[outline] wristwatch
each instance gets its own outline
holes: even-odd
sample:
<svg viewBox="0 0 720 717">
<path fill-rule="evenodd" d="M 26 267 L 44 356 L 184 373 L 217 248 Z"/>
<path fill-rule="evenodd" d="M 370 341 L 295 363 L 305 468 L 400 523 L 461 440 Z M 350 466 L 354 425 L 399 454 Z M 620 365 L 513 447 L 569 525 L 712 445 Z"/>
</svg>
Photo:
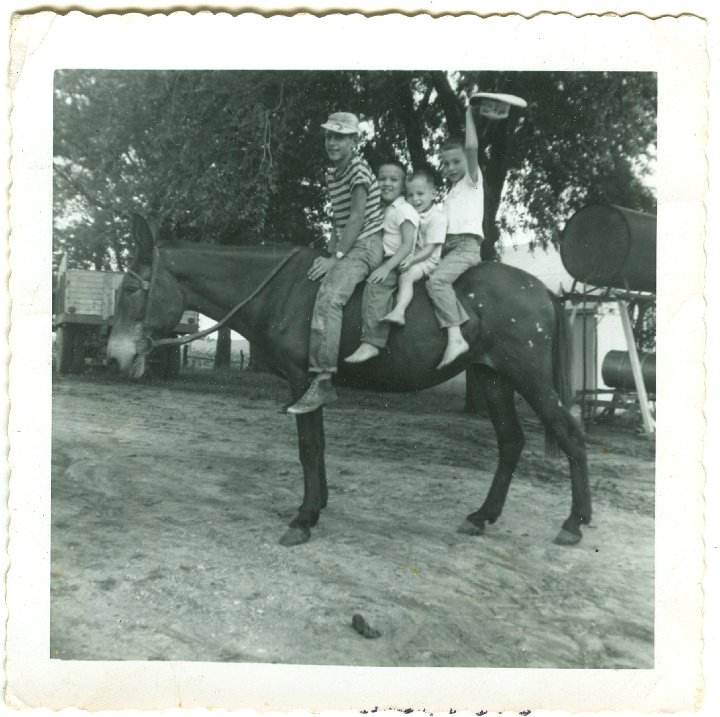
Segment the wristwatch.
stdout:
<svg viewBox="0 0 720 717">
<path fill-rule="evenodd" d="M 337 250 L 334 255 L 336 259 L 340 260 L 341 259 L 345 256 L 344 252 Z"/>
</svg>

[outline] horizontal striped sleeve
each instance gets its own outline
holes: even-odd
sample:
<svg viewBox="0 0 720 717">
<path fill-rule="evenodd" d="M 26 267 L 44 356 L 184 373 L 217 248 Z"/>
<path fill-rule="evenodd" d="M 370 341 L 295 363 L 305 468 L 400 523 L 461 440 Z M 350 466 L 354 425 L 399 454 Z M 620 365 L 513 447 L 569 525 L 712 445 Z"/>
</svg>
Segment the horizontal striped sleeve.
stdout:
<svg viewBox="0 0 720 717">
<path fill-rule="evenodd" d="M 341 232 L 348 220 L 350 211 L 350 193 L 349 186 L 345 180 L 346 172 L 338 176 L 334 170 L 330 170 L 327 175 L 327 187 L 331 202 L 334 220 L 338 231 Z"/>
<path fill-rule="evenodd" d="M 377 232 L 382 231 L 382 227 L 384 211 L 381 202 L 380 191 L 377 181 L 374 181 L 370 189 L 366 203 L 365 217 L 360 237 L 365 237 Z"/>
<path fill-rule="evenodd" d="M 376 180 L 375 177 L 366 161 L 358 157 L 352 160 L 348 169 L 348 183 L 351 191 L 358 185 L 364 186 L 369 190 L 372 185 Z"/>
<path fill-rule="evenodd" d="M 371 169 L 365 160 L 359 157 L 354 157 L 342 174 L 338 175 L 331 169 L 326 176 L 327 186 L 332 206 L 333 216 L 338 232 L 343 231 L 350 216 L 352 190 L 357 186 L 364 186 L 368 193 L 363 224 L 359 237 L 364 237 L 381 230 L 382 224 L 382 212 L 379 188 L 375 177 Z"/>
</svg>

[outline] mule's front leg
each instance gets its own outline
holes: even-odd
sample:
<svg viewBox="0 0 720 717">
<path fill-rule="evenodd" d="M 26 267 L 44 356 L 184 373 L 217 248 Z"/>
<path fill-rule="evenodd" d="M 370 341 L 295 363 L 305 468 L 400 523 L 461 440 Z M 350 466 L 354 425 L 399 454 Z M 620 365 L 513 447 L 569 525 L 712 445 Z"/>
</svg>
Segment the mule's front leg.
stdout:
<svg viewBox="0 0 720 717">
<path fill-rule="evenodd" d="M 280 543 L 285 546 L 293 546 L 307 542 L 311 536 L 310 528 L 318 522 L 321 508 L 327 503 L 327 489 L 324 460 L 324 434 L 322 408 L 310 413 L 296 416 L 299 446 L 299 455 L 303 470 L 304 486 L 304 498 L 298 512 L 289 524 L 289 528 L 281 538 Z"/>
</svg>

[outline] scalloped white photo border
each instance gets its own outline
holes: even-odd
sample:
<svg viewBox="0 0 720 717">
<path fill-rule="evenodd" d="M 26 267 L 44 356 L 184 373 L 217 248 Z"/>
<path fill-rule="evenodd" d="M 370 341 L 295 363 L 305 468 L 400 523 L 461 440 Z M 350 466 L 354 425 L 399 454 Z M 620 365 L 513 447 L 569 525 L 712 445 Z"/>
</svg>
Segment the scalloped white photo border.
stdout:
<svg viewBox="0 0 720 717">
<path fill-rule="evenodd" d="M 353 710 L 373 705 L 475 710 L 666 711 L 698 709 L 703 692 L 701 631 L 704 565 L 703 439 L 704 435 L 705 263 L 709 59 L 706 23 L 690 15 L 652 19 L 640 14 L 575 17 L 570 14 L 441 17 L 397 15 L 262 16 L 254 14 L 192 13 L 101 15 L 44 12 L 17 18 L 10 34 L 11 152 L 9 289 L 11 298 L 9 382 L 9 570 L 7 576 L 6 698 L 11 706 L 100 709 L 212 708 L 287 711 Z M 188 68 L 257 69 L 310 68 L 413 69 L 419 65 L 458 69 L 636 70 L 658 72 L 658 400 L 656 502 L 656 667 L 652 670 L 595 670 L 330 667 L 172 662 L 75 662 L 49 659 L 49 491 L 51 367 L 50 362 L 52 183 L 52 72 L 57 68 Z"/>
</svg>

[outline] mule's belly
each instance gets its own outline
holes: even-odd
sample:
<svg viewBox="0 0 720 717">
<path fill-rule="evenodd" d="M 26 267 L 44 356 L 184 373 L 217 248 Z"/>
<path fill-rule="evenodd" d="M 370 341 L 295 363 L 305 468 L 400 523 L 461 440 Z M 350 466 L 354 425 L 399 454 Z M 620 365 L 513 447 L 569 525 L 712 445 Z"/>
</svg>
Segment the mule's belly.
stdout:
<svg viewBox="0 0 720 717">
<path fill-rule="evenodd" d="M 387 346 L 378 357 L 362 364 L 349 364 L 342 361 L 360 345 L 362 330 L 362 296 L 364 283 L 358 287 L 345 308 L 344 312 L 337 380 L 338 385 L 384 391 L 416 391 L 442 383 L 463 371 L 469 360 L 442 371 L 435 370 L 443 355 L 446 343 L 445 333 L 440 327 L 423 283 L 417 283 L 415 289 L 413 299 L 406 313 L 406 325 L 402 327 L 393 326 L 390 330 Z"/>
</svg>

